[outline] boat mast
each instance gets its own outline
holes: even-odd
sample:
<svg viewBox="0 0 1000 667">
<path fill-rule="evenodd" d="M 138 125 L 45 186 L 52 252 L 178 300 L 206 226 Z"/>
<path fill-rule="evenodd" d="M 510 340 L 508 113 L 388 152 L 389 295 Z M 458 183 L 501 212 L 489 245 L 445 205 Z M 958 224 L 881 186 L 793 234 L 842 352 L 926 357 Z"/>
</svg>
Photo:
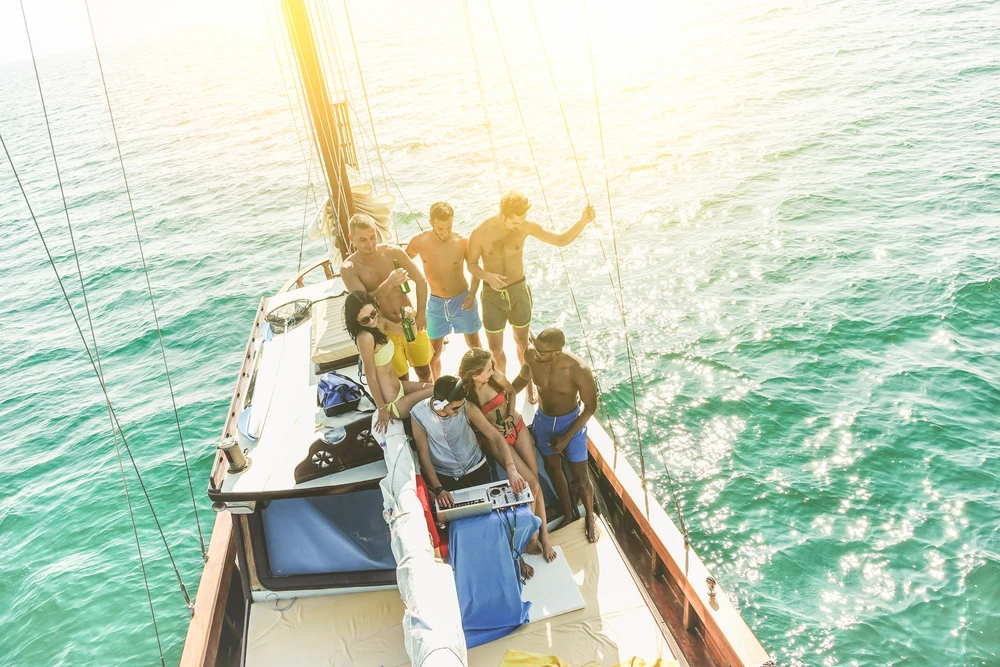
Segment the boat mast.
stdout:
<svg viewBox="0 0 1000 667">
<path fill-rule="evenodd" d="M 281 0 L 288 36 L 294 52 L 310 115 L 314 141 L 321 157 L 329 186 L 333 216 L 340 226 L 340 233 L 336 235 L 337 243 L 342 258 L 346 258 L 349 253 L 345 243 L 348 236 L 348 219 L 354 212 L 354 204 L 342 149 L 340 121 L 332 106 L 308 16 L 305 0 Z"/>
</svg>

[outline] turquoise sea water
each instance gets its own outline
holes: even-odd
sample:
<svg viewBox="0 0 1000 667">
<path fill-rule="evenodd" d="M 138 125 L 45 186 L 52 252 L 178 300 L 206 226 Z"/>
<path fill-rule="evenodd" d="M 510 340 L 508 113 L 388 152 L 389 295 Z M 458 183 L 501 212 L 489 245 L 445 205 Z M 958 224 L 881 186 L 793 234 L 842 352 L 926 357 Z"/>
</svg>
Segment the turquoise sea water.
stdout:
<svg viewBox="0 0 1000 667">
<path fill-rule="evenodd" d="M 1000 3 L 836 0 L 817 3 L 737 2 L 591 7 L 625 302 L 648 393 L 639 406 L 656 424 L 643 446 L 652 486 L 669 507 L 663 462 L 671 466 L 694 544 L 767 649 L 784 665 L 1000 665 L 1000 342 Z M 105 63 L 207 540 L 214 516 L 203 490 L 258 297 L 276 290 L 298 267 L 301 221 L 315 213 L 302 152 L 265 21 L 213 37 L 106 48 Z M 6 162 L 0 169 L 0 425 L 0 665 L 152 665 L 159 660 L 101 394 Z M 193 594 L 202 564 L 181 455 L 137 249 L 93 54 L 86 51 L 42 58 L 39 66 L 109 391 L 184 579 Z M 462 231 L 492 211 L 498 195 L 460 2 L 351 5 L 382 154 L 410 207 L 423 212 L 437 198 L 452 201 Z M 615 429 L 638 465 L 621 325 L 597 241 L 608 228 L 600 155 L 580 6 L 539 2 L 537 8 L 599 223 L 565 252 Z M 526 4 L 514 2 L 495 7 L 556 227 L 575 220 L 584 198 Z M 0 125 L 85 327 L 83 303 L 30 62 L 0 66 Z M 533 199 L 538 220 L 548 223 L 485 5 L 472 2 L 472 11 L 505 187 L 519 187 Z M 189 616 L 147 508 L 129 476 L 160 634 L 169 664 L 178 660 Z M 539 325 L 559 323 L 582 352 L 582 335 L 558 260 L 546 246 L 530 242 L 526 256 Z M 364 117 L 359 82 L 351 69 L 353 97 Z M 34 31 L 44 32 L 45 20 L 28 5 Z M 402 238 L 416 229 L 409 216 L 398 225 Z M 330 10 L 343 41 L 342 13 Z M 306 243 L 306 261 L 322 251 Z"/>
</svg>

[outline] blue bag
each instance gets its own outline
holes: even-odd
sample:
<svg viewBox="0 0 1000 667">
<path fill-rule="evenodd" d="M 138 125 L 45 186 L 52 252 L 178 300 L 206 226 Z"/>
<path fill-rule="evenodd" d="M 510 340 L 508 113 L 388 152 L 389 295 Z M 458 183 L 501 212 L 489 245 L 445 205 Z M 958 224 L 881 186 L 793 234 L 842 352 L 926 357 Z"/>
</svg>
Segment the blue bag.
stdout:
<svg viewBox="0 0 1000 667">
<path fill-rule="evenodd" d="M 321 376 L 317 389 L 317 399 L 319 406 L 323 409 L 326 416 L 330 417 L 346 413 L 357 409 L 361 398 L 367 395 L 363 388 L 355 381 L 335 371 L 331 371 Z"/>
</svg>

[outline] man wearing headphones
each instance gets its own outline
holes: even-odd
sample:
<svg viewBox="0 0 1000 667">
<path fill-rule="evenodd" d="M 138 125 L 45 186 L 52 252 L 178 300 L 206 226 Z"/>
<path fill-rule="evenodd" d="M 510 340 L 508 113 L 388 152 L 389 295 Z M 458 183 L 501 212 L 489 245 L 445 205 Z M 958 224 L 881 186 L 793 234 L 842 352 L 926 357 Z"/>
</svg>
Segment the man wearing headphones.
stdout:
<svg viewBox="0 0 1000 667">
<path fill-rule="evenodd" d="M 492 426 L 479 409 L 467 411 L 465 390 L 460 378 L 444 374 L 435 382 L 433 395 L 411 407 L 412 428 L 422 475 L 442 508 L 452 507 L 454 500 L 450 491 L 488 483 L 492 480 L 489 466 L 473 430 L 473 426 L 488 439 L 486 444 L 492 457 L 505 465 L 510 485 L 515 493 L 520 493 L 527 485 L 516 469 L 511 454 L 511 449 L 497 429 Z"/>
</svg>

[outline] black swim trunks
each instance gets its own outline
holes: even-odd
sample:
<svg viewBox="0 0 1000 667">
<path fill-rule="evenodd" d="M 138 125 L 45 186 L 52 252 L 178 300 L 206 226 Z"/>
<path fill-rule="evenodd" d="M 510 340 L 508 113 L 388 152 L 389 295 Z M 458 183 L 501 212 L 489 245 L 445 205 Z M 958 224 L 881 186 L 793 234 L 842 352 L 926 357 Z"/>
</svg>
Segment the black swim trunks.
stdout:
<svg viewBox="0 0 1000 667">
<path fill-rule="evenodd" d="M 494 290 L 488 284 L 484 284 L 482 292 L 483 324 L 487 333 L 498 333 L 504 330 L 508 321 L 514 328 L 523 328 L 529 326 L 532 314 L 532 300 L 531 291 L 525 279 L 521 279 L 502 290 Z"/>
</svg>

